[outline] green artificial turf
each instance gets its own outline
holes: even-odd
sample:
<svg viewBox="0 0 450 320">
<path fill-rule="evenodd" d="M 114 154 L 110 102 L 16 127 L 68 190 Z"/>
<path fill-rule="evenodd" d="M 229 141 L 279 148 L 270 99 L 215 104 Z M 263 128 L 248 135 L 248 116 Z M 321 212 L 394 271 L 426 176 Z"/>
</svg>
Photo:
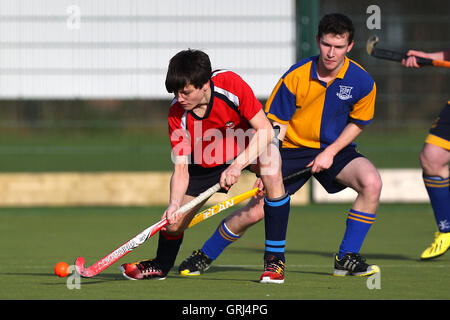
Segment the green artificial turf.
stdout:
<svg viewBox="0 0 450 320">
<path fill-rule="evenodd" d="M 53 267 L 59 260 L 72 264 L 77 256 L 84 256 L 88 266 L 98 260 L 160 218 L 163 207 L 134 208 L 0 208 L 0 225 L 2 261 L 0 268 L 0 300 L 15 300 L 211 300 L 367 300 L 378 299 L 385 300 L 450 299 L 450 273 L 450 254 L 445 255 L 435 260 L 424 262 L 419 260 L 420 253 L 432 242 L 436 228 L 430 206 L 425 204 L 381 205 L 375 222 L 361 251 L 369 263 L 380 265 L 381 271 L 378 279 L 372 279 L 372 286 L 378 280 L 379 288 L 368 289 L 367 278 L 345 277 L 333 277 L 333 253 L 337 251 L 344 231 L 349 204 L 292 206 L 289 224 L 286 251 L 287 262 L 285 283 L 281 285 L 264 285 L 257 282 L 262 271 L 262 258 L 264 247 L 264 230 L 262 222 L 249 229 L 242 239 L 233 244 L 219 257 L 205 274 L 197 277 L 182 277 L 173 269 L 165 281 L 130 281 L 123 278 L 118 268 L 121 263 L 155 257 L 157 242 L 157 235 L 95 277 L 81 280 L 80 288 L 69 290 L 67 284 L 68 278 L 59 278 L 53 274 Z M 195 249 L 200 248 L 205 240 L 211 235 L 221 218 L 216 216 L 201 223 L 185 232 L 185 239 L 176 262 L 176 266 Z"/>
</svg>

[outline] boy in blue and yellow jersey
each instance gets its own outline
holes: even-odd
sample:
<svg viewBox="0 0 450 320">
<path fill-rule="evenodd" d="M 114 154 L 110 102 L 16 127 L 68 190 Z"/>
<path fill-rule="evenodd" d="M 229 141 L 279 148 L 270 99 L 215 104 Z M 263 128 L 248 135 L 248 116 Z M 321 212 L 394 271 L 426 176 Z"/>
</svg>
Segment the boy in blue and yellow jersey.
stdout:
<svg viewBox="0 0 450 320">
<path fill-rule="evenodd" d="M 435 121 L 430 130 L 420 155 L 420 162 L 422 167 L 424 183 L 429 196 L 438 230 L 435 235 L 435 240 L 421 255 L 422 260 L 432 259 L 443 255 L 450 247 L 450 200 L 449 177 L 450 147 L 450 102 L 449 100 Z M 405 67 L 410 67 L 419 68 L 415 57 L 450 61 L 450 50 L 446 50 L 430 53 L 420 51 L 410 50 L 407 54 L 409 57 L 402 62 Z"/>
<path fill-rule="evenodd" d="M 285 182 L 285 190 L 292 195 L 303 186 L 312 174 L 329 193 L 335 193 L 347 187 L 353 188 L 358 194 L 348 214 L 346 230 L 339 251 L 334 260 L 334 275 L 340 276 L 347 275 L 366 276 L 380 271 L 377 265 L 368 265 L 359 253 L 366 235 L 374 221 L 378 206 L 382 183 L 379 173 L 369 160 L 356 151 L 354 141 L 373 117 L 376 92 L 375 83 L 368 73 L 359 65 L 345 56 L 352 49 L 354 29 L 351 19 L 341 14 L 328 14 L 321 19 L 318 30 L 317 41 L 320 51 L 319 55 L 302 60 L 290 68 L 280 79 L 267 102 L 265 109 L 267 115 L 280 130 L 279 138 L 282 142 L 282 170 L 285 177 L 305 167 L 311 167 L 311 173 L 300 178 Z M 288 216 L 266 216 L 265 270 L 261 278 L 261 282 L 277 283 L 277 274 L 284 274 L 284 251 Z M 264 212 L 263 208 L 272 204 L 257 198 L 251 200 L 246 207 L 227 217 L 227 224 L 240 226 L 237 233 L 240 237 L 249 226 L 263 218 Z M 206 241 L 200 252 L 209 257 L 208 266 L 216 259 L 226 246 L 220 244 L 213 236 Z M 206 269 L 198 261 L 198 255 L 191 255 L 180 266 L 180 272 L 198 274 Z"/>
<path fill-rule="evenodd" d="M 373 164 L 355 149 L 354 141 L 366 125 L 373 121 L 376 87 L 372 77 L 359 65 L 345 56 L 352 49 L 354 29 L 350 19 L 340 14 L 331 14 L 323 17 L 320 23 L 317 39 L 320 54 L 303 60 L 291 67 L 280 79 L 267 102 L 265 110 L 269 118 L 281 127 L 282 147 L 281 151 L 283 175 L 286 176 L 305 166 L 312 168 L 311 173 L 329 193 L 336 193 L 347 187 L 354 189 L 358 194 L 348 214 L 346 230 L 338 253 L 335 257 L 335 268 L 334 275 L 369 275 L 377 272 L 379 268 L 365 263 L 359 252 L 366 235 L 375 219 L 382 184 L 379 174 Z M 285 184 L 286 190 L 291 194 L 295 193 L 311 176 L 304 176 L 299 179 Z"/>
</svg>

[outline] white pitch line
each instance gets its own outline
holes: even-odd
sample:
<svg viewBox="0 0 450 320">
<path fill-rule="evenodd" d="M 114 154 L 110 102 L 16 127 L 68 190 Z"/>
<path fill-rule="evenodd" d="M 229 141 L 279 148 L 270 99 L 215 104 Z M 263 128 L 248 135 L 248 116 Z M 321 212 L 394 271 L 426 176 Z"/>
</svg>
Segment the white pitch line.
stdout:
<svg viewBox="0 0 450 320">
<path fill-rule="evenodd" d="M 390 268 L 399 267 L 424 268 L 426 267 L 443 268 L 448 268 L 450 265 L 438 264 L 440 265 L 405 265 L 401 264 L 395 265 L 394 264 L 390 265 L 379 264 L 380 267 L 386 267 Z M 333 267 L 335 266 L 329 265 L 294 265 L 286 264 L 286 267 L 299 268 L 326 268 Z M 262 267 L 262 265 L 214 265 L 213 263 L 212 267 L 214 266 L 226 268 L 238 268 L 236 267 L 249 268 Z"/>
<path fill-rule="evenodd" d="M 385 267 L 390 268 L 398 267 L 405 268 L 403 267 L 420 268 L 430 267 L 437 268 L 448 268 L 450 265 L 438 264 L 440 265 L 430 265 L 432 264 L 427 265 L 423 264 L 419 265 L 405 265 L 401 264 L 395 265 L 389 265 L 379 264 L 380 269 L 381 268 Z M 335 266 L 329 265 L 294 265 L 286 264 L 286 268 L 328 268 L 333 267 Z M 252 268 L 261 267 L 264 265 L 214 265 L 214 264 L 210 267 L 218 266 L 216 267 L 227 268 Z"/>
</svg>

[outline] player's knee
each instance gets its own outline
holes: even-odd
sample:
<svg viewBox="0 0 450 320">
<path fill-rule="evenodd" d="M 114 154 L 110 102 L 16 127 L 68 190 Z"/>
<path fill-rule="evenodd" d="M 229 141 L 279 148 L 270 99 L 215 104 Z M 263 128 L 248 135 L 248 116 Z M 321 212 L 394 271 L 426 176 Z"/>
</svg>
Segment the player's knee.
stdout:
<svg viewBox="0 0 450 320">
<path fill-rule="evenodd" d="M 276 174 L 264 176 L 262 178 L 267 195 L 267 196 L 272 197 L 279 197 L 281 196 L 285 193 L 282 175 L 279 173 Z"/>
<path fill-rule="evenodd" d="M 425 175 L 432 176 L 439 176 L 443 177 L 448 175 L 448 163 L 450 160 L 450 152 L 442 148 L 435 146 L 431 144 L 425 143 L 424 147 L 421 152 L 419 157 L 421 165 Z"/>
<path fill-rule="evenodd" d="M 428 168 L 430 165 L 430 161 L 428 156 L 425 150 L 422 150 L 419 157 L 420 163 L 421 165 L 424 170 Z"/>
<path fill-rule="evenodd" d="M 276 186 L 280 185 L 281 182 L 282 184 L 282 175 L 278 172 L 273 173 L 275 174 L 266 175 L 262 177 L 263 181 L 265 185 Z"/>
<path fill-rule="evenodd" d="M 421 166 L 423 170 L 426 174 L 432 175 L 439 171 L 440 167 L 440 164 L 435 158 L 431 152 L 427 152 L 427 149 L 424 149 L 420 154 L 420 158 L 419 156 Z"/>
<path fill-rule="evenodd" d="M 363 184 L 363 189 L 365 194 L 376 200 L 379 199 L 381 193 L 382 187 L 382 181 L 380 176 L 377 171 L 369 174 L 368 173 L 365 177 Z"/>
</svg>

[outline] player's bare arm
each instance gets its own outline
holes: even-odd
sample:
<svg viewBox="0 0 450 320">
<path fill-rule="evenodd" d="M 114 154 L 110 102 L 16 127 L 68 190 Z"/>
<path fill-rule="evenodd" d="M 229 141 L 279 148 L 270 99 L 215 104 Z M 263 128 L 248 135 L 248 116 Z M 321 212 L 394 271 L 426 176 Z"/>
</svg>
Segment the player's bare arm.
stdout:
<svg viewBox="0 0 450 320">
<path fill-rule="evenodd" d="M 221 187 L 227 190 L 234 184 L 237 182 L 243 168 L 252 163 L 255 163 L 258 157 L 267 147 L 271 142 L 274 136 L 273 128 L 262 109 L 249 121 L 252 127 L 256 130 L 255 134 L 250 141 L 246 149 L 240 153 L 228 168 L 222 173 L 220 181 Z"/>
<path fill-rule="evenodd" d="M 283 124 L 276 121 L 272 121 L 272 125 L 274 128 L 278 127 L 279 129 L 278 135 L 277 137 L 279 141 L 283 141 L 284 138 L 286 134 L 288 126 L 288 124 Z"/>
<path fill-rule="evenodd" d="M 167 218 L 169 224 L 173 224 L 177 222 L 179 218 L 178 214 L 174 216 L 172 214 L 178 209 L 180 208 L 189 183 L 188 160 L 186 156 L 176 156 L 175 159 L 174 170 L 170 182 L 170 199 L 168 208 L 164 211 L 163 218 Z"/>
<path fill-rule="evenodd" d="M 329 168 L 333 163 L 334 156 L 345 147 L 355 140 L 359 135 L 362 131 L 364 126 L 360 125 L 350 122 L 344 129 L 337 139 L 330 145 L 321 152 L 313 161 L 309 163 L 307 167 L 312 167 L 311 172 L 316 173 L 320 172 Z"/>
<path fill-rule="evenodd" d="M 403 66 L 408 67 L 418 68 L 422 67 L 417 63 L 417 61 L 415 57 L 428 58 L 426 59 L 439 60 L 450 61 L 450 50 L 445 50 L 429 53 L 421 51 L 413 50 L 409 50 L 406 55 L 409 57 L 407 59 L 403 59 L 402 62 Z"/>
</svg>

